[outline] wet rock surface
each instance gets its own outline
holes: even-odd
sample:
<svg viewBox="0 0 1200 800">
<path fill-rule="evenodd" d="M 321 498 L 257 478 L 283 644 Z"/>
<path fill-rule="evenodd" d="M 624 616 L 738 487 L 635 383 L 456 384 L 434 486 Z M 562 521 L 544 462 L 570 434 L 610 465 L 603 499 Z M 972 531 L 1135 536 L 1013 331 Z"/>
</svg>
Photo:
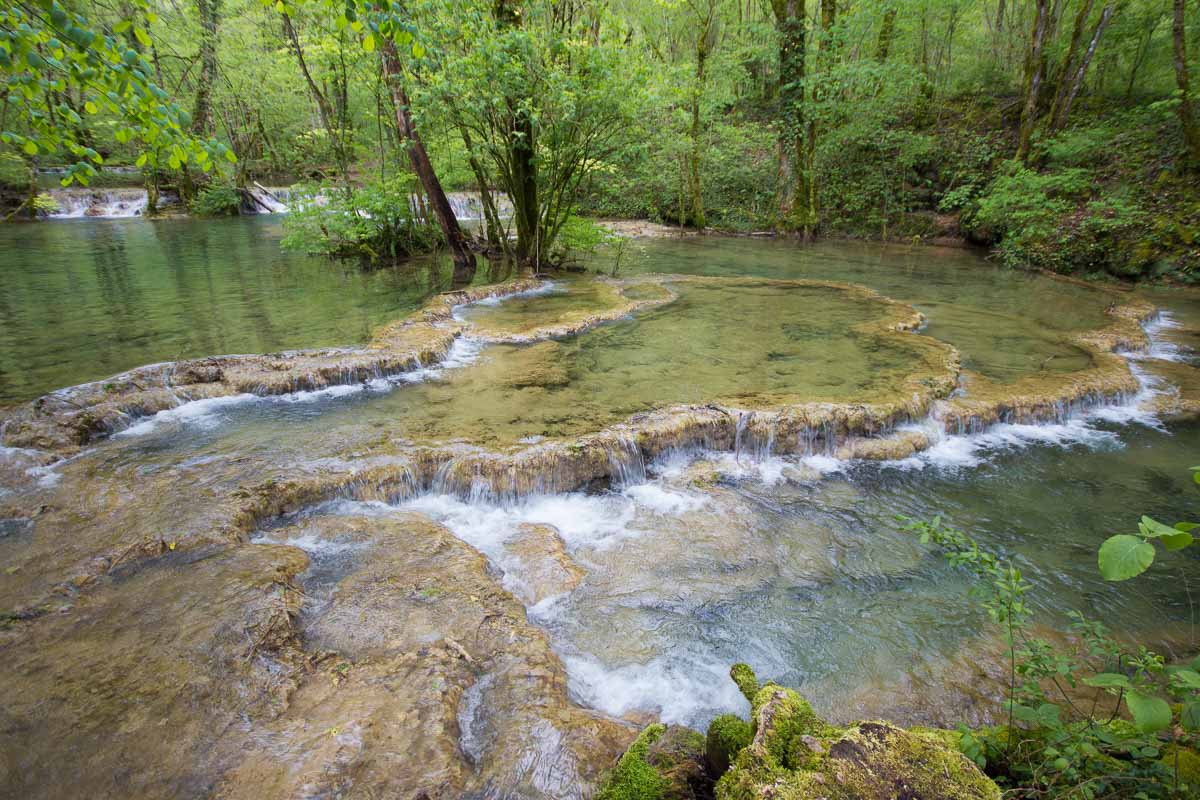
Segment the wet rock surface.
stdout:
<svg viewBox="0 0 1200 800">
<path fill-rule="evenodd" d="M 4 793 L 23 797 L 61 797 L 86 784 L 94 797 L 273 797 L 326 796 L 351 791 L 355 796 L 462 797 L 496 793 L 526 797 L 582 797 L 634 736 L 628 724 L 579 708 L 567 700 L 565 671 L 542 632 L 527 623 L 522 606 L 492 577 L 482 556 L 430 520 L 413 515 L 399 518 L 314 517 L 255 536 L 256 543 L 177 548 L 112 571 L 86 588 L 62 611 L 6 627 L 0 648 L 11 675 L 0 690 L 4 710 Z M 63 758 L 64 748 L 92 754 L 86 760 Z"/>
</svg>

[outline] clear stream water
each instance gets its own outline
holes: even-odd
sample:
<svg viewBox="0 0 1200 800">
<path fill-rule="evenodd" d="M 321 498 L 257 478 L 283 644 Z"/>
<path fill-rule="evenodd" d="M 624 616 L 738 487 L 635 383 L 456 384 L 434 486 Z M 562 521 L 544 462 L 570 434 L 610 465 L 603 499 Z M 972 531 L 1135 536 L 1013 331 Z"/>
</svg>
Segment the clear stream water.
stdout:
<svg viewBox="0 0 1200 800">
<path fill-rule="evenodd" d="M 1196 648 L 1200 595 L 1200 554 L 1166 554 L 1149 576 L 1122 586 L 1106 585 L 1096 574 L 1095 550 L 1106 535 L 1133 528 L 1142 512 L 1170 521 L 1194 515 L 1198 497 L 1188 472 L 1200 451 L 1200 426 L 1167 426 L 1129 407 L 1113 407 L 1055 425 L 998 427 L 978 436 L 946 437 L 924 454 L 891 463 L 841 463 L 823 455 L 789 459 L 698 453 L 658 462 L 605 491 L 541 496 L 505 503 L 428 494 L 393 505 L 344 501 L 327 511 L 381 515 L 414 510 L 429 514 L 485 554 L 508 585 L 520 580 L 522 565 L 508 545 L 522 522 L 554 524 L 585 577 L 576 589 L 527 608 L 568 665 L 572 693 L 580 702 L 617 714 L 648 712 L 695 725 L 744 703 L 724 675 L 733 660 L 747 660 L 763 675 L 800 687 L 832 719 L 885 715 L 901 721 L 950 722 L 989 710 L 979 679 L 997 667 L 998 643 L 968 599 L 965 578 L 900 530 L 897 515 L 946 518 L 1019 563 L 1036 587 L 1034 601 L 1051 627 L 1076 608 L 1126 632 L 1184 650 Z M 679 286 L 680 300 L 574 337 L 524 347 L 460 340 L 447 364 L 398 385 L 355 387 L 269 399 L 216 401 L 166 413 L 101 444 L 79 459 L 98 475 L 170 476 L 203 482 L 205 470 L 237 461 L 242 472 L 306 466 L 419 440 L 499 447 L 592 431 L 658 404 L 707 401 L 868 400 L 891 391 L 913 359 L 905 343 L 856 334 L 852 327 L 881 313 L 877 304 L 841 290 L 763 283 L 762 277 L 859 283 L 926 313 L 926 335 L 956 346 L 966 367 L 997 381 L 1086 368 L 1091 358 L 1066 337 L 1101 324 L 1112 296 L 1093 289 L 1003 270 L 968 252 L 831 243 L 804 249 L 791 243 L 738 239 L 640 241 L 622 261 L 621 274 L 678 273 L 738 279 Z M 274 220 L 53 223 L 0 229 L 8 284 L 0 326 L 0 395 L 11 400 L 164 358 L 362 341 L 373 326 L 398 316 L 450 282 L 449 270 L 435 260 L 373 273 L 278 253 Z M 569 278 L 558 292 L 465 311 L 498 327 L 579 307 Z M 1184 321 L 1200 319 L 1191 297 L 1167 292 L 1154 297 Z M 318 575 L 330 553 L 309 547 Z M 610 257 L 600 254 L 593 266 L 610 270 Z"/>
</svg>

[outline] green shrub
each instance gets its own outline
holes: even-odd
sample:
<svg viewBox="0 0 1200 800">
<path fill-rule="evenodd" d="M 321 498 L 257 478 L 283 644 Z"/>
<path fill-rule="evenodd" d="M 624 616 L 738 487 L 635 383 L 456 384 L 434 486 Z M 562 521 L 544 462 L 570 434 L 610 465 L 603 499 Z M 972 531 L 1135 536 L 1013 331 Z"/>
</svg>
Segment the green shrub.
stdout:
<svg viewBox="0 0 1200 800">
<path fill-rule="evenodd" d="M 1114 639 L 1104 625 L 1071 612 L 1071 646 L 1048 642 L 1032 635 L 1033 610 L 1026 598 L 1032 587 L 1014 565 L 985 550 L 967 534 L 935 519 L 931 522 L 909 522 L 907 529 L 941 550 L 948 563 L 969 573 L 975 581 L 971 594 L 1001 629 L 1009 646 L 1009 675 L 1003 725 L 975 730 L 962 727 L 959 748 L 1015 797 L 1125 798 L 1179 798 L 1196 796 L 1187 770 L 1174 770 L 1175 759 L 1163 758 L 1165 749 L 1190 755 L 1200 743 L 1200 657 L 1189 664 L 1168 667 L 1163 657 L 1143 647 L 1130 647 Z M 1133 577 L 1152 563 L 1157 539 L 1168 549 L 1190 546 L 1194 522 L 1169 527 L 1143 516 L 1138 535 L 1112 536 L 1099 551 L 1100 572 L 1111 581 Z M 1077 704 L 1071 695 L 1082 685 L 1111 695 L 1115 701 L 1107 707 L 1096 702 Z M 1117 716 L 1124 708 L 1133 719 L 1129 723 Z M 1194 762 L 1184 754 L 1180 763 L 1188 768 Z"/>
<path fill-rule="evenodd" d="M 190 204 L 190 209 L 193 214 L 204 217 L 235 216 L 240 213 L 241 201 L 241 195 L 237 188 L 230 184 L 209 184 L 199 191 Z"/>
<path fill-rule="evenodd" d="M 401 258 L 435 249 L 440 240 L 440 230 L 430 222 L 419 219 L 413 208 L 413 187 L 408 181 L 395 179 L 351 189 L 326 185 L 293 187 L 291 211 L 284 219 L 282 244 L 286 249 L 329 256 L 360 258 L 374 263 Z"/>
</svg>

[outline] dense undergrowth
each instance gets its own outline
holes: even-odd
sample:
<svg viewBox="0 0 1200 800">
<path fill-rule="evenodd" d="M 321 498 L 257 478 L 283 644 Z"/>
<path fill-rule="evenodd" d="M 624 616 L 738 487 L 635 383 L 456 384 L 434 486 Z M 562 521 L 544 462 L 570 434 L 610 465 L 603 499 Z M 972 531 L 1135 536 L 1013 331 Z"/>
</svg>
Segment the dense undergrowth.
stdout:
<svg viewBox="0 0 1200 800">
<path fill-rule="evenodd" d="M 827 132 L 816 150 L 820 217 L 816 235 L 894 241 L 939 241 L 956 236 L 993 250 L 1006 265 L 1068 273 L 1102 273 L 1122 279 L 1168 278 L 1188 282 L 1200 279 L 1200 181 L 1175 155 L 1181 148 L 1177 121 L 1168 105 L 1152 104 L 1079 110 L 1072 125 L 1055 135 L 1036 139 L 1027 165 L 1012 160 L 1015 136 L 1014 98 L 960 97 L 937 101 L 918 96 L 918 100 L 871 120 L 857 119 Z M 745 232 L 773 229 L 777 173 L 777 144 L 769 125 L 747 114 L 734 114 L 711 127 L 702 153 L 707 225 L 718 230 Z M 594 172 L 582 200 L 583 210 L 599 216 L 640 217 L 677 224 L 683 196 L 668 154 L 643 144 L 625 152 L 621 167 Z"/>
</svg>

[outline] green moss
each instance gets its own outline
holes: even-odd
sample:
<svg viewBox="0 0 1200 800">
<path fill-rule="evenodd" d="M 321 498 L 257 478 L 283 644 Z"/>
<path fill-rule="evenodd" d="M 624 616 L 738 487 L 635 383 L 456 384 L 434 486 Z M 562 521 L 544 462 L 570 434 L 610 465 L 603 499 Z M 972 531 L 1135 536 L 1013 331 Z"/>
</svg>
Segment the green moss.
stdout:
<svg viewBox="0 0 1200 800">
<path fill-rule="evenodd" d="M 1165 751 L 1160 763 L 1172 773 L 1178 768 L 1178 779 L 1181 784 L 1186 784 L 1189 789 L 1200 794 L 1200 754 L 1189 748 L 1177 746 L 1168 746 Z"/>
<path fill-rule="evenodd" d="M 759 690 L 759 683 L 753 670 L 749 665 L 742 663 L 738 663 L 733 665 L 730 671 L 730 676 L 747 700 L 752 704 Z"/>
<path fill-rule="evenodd" d="M 765 751 L 764 755 L 780 766 L 791 768 L 807 760 L 807 755 L 798 752 L 797 741 L 800 737 L 829 735 L 834 730 L 818 717 L 806 700 L 793 690 L 769 682 L 756 693 L 752 706 L 755 733 L 761 732 L 760 740 Z"/>
<path fill-rule="evenodd" d="M 645 728 L 619 761 L 596 795 L 596 800 L 664 800 L 668 781 L 653 767 L 646 760 L 647 751 L 662 735 L 666 729 L 663 724 L 654 724 Z"/>
<path fill-rule="evenodd" d="M 596 795 L 596 800 L 685 800 L 710 794 L 711 782 L 708 778 L 703 765 L 705 738 L 698 732 L 678 725 L 666 726 L 654 723 L 644 730 L 621 758 Z"/>
<path fill-rule="evenodd" d="M 724 714 L 715 718 L 708 727 L 705 744 L 706 762 L 711 775 L 718 778 L 727 771 L 731 763 L 742 749 L 751 743 L 752 733 L 749 723 L 733 714 Z"/>
</svg>

